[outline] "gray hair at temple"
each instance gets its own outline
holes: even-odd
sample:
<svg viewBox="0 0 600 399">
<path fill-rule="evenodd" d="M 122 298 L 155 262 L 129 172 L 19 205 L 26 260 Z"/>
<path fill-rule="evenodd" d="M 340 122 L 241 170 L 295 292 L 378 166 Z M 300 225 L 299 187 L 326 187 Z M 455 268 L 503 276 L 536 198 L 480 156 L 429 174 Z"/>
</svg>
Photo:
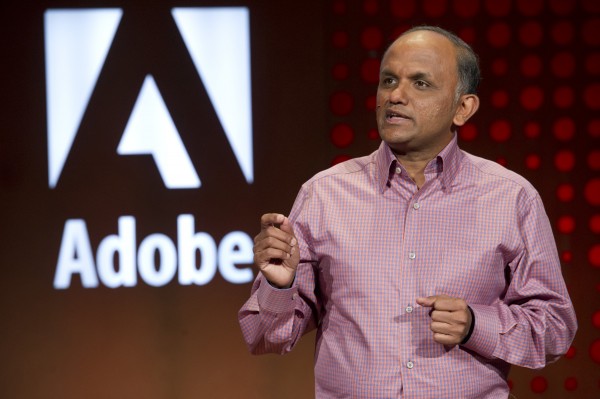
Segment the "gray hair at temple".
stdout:
<svg viewBox="0 0 600 399">
<path fill-rule="evenodd" d="M 481 80 L 481 76 L 478 57 L 471 47 L 464 41 L 455 34 L 437 26 L 422 25 L 413 27 L 401 34 L 399 38 L 407 34 L 418 31 L 429 31 L 437 33 L 447 38 L 454 45 L 457 50 L 457 59 L 458 83 L 456 95 L 456 101 L 464 94 L 477 94 L 477 89 Z"/>
</svg>

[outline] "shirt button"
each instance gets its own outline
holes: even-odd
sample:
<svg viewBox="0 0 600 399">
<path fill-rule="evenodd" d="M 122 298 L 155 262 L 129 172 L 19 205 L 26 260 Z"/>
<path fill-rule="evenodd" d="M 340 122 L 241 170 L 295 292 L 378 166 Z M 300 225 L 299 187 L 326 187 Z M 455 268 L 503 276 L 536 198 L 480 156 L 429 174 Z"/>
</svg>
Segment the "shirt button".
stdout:
<svg viewBox="0 0 600 399">
<path fill-rule="evenodd" d="M 417 202 L 413 204 L 413 208 L 416 210 L 418 210 L 420 208 L 420 204 Z"/>
<path fill-rule="evenodd" d="M 406 364 L 406 366 L 408 369 L 412 369 L 414 367 L 414 363 L 412 361 L 408 361 Z"/>
<path fill-rule="evenodd" d="M 401 174 L 402 171 L 400 167 L 396 167 L 395 171 L 397 175 L 398 174 Z"/>
<path fill-rule="evenodd" d="M 409 255 L 409 259 L 413 260 L 417 257 L 416 256 L 415 252 L 410 252 Z"/>
<path fill-rule="evenodd" d="M 409 305 L 409 306 L 406 307 L 405 310 L 407 313 L 411 313 L 413 311 L 413 307 Z"/>
</svg>

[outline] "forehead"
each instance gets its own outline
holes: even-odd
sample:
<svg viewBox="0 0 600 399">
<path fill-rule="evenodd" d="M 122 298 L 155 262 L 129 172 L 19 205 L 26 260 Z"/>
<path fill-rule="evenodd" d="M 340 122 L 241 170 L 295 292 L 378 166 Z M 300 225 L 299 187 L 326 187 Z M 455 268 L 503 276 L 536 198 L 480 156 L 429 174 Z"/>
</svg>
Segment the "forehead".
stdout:
<svg viewBox="0 0 600 399">
<path fill-rule="evenodd" d="M 448 73 L 456 75 L 457 70 L 456 62 L 457 52 L 454 44 L 442 35 L 435 32 L 427 31 L 415 31 L 400 37 L 389 47 L 382 60 L 381 66 L 382 70 L 386 69 L 407 68 L 411 69 L 415 68 L 432 73 Z"/>
</svg>

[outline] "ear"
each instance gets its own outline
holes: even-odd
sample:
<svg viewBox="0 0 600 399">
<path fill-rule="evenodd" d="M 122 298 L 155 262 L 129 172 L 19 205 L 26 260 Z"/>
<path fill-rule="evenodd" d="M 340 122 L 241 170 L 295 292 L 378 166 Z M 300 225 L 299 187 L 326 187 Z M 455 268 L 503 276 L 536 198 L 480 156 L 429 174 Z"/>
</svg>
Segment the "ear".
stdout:
<svg viewBox="0 0 600 399">
<path fill-rule="evenodd" d="M 463 126 L 472 115 L 478 110 L 479 106 L 479 99 L 477 95 L 473 94 L 465 94 L 460 97 L 455 114 L 453 121 L 454 126 Z"/>
</svg>

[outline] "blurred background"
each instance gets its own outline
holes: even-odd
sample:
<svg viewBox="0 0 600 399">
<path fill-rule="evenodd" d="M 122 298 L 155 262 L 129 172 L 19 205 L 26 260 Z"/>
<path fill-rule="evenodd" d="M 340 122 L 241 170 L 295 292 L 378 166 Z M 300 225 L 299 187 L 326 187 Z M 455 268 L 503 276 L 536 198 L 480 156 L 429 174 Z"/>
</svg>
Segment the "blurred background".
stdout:
<svg viewBox="0 0 600 399">
<path fill-rule="evenodd" d="M 374 115 L 379 60 L 390 41 L 412 25 L 433 24 L 452 30 L 473 46 L 482 61 L 481 110 L 458 134 L 464 150 L 496 161 L 529 179 L 541 194 L 554 229 L 564 275 L 578 315 L 580 329 L 567 356 L 542 370 L 512 369 L 509 382 L 516 398 L 591 398 L 600 395 L 600 97 L 600 3 L 596 0 L 340 0 L 291 2 L 259 0 L 205 1 L 77 1 L 3 2 L 0 6 L 1 95 L 0 162 L 0 398 L 313 398 L 314 332 L 307 335 L 290 355 L 249 356 L 237 323 L 237 312 L 248 296 L 255 271 L 251 267 L 251 240 L 258 231 L 260 214 L 271 211 L 288 213 L 301 184 L 318 171 L 349 158 L 368 154 L 379 145 Z M 187 174 L 177 182 L 168 179 L 169 166 L 161 160 L 167 150 Z"/>
</svg>

